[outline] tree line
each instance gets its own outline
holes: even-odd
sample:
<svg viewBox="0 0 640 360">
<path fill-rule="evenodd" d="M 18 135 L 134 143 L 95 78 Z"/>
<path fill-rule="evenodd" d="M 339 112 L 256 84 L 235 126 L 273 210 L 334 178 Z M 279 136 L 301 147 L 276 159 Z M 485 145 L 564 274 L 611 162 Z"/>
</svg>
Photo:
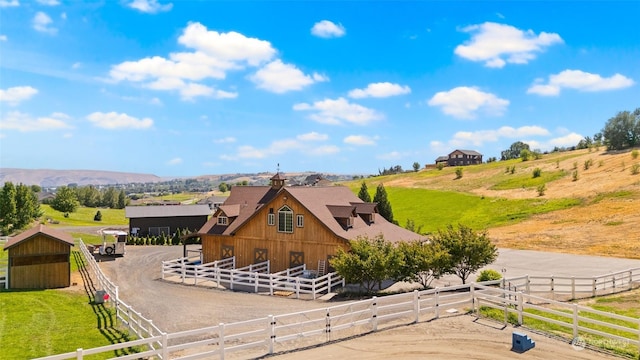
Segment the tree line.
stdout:
<svg viewBox="0 0 640 360">
<path fill-rule="evenodd" d="M 450 225 L 446 229 L 438 231 L 427 240 L 418 240 L 394 244 L 386 240 L 380 235 L 374 238 L 360 237 L 350 241 L 350 250 L 346 251 L 340 247 L 336 256 L 330 260 L 330 264 L 347 283 L 357 284 L 368 293 L 372 293 L 376 289 L 382 289 L 382 282 L 386 280 L 405 281 L 419 284 L 425 289 L 431 286 L 432 281 L 446 274 L 453 274 L 460 278 L 463 284 L 468 280 L 469 276 L 483 267 L 492 263 L 497 259 L 498 253 L 497 247 L 492 243 L 485 232 L 476 232 L 467 226 L 461 225 L 454 227 Z"/>
<path fill-rule="evenodd" d="M 125 208 L 129 201 L 124 190 L 117 190 L 114 188 L 98 189 L 92 185 L 81 187 L 70 187 L 64 186 L 57 188 L 54 199 L 43 201 L 43 203 L 47 203 L 55 210 L 66 213 L 71 212 L 75 212 L 79 206 L 90 207 L 90 208 L 103 207 L 115 209 L 121 209 Z"/>
<path fill-rule="evenodd" d="M 35 219 L 39 218 L 42 214 L 38 198 L 38 194 L 42 189 L 36 185 L 30 186 L 22 184 L 15 185 L 11 182 L 5 182 L 0 195 L 0 231 L 5 235 L 11 234 L 12 232 L 23 229 Z"/>
</svg>

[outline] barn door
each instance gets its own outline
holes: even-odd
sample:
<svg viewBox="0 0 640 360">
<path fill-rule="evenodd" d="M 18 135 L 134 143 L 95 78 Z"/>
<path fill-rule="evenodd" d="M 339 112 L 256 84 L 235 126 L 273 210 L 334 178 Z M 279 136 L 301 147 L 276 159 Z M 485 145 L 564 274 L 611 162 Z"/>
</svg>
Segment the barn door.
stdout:
<svg viewBox="0 0 640 360">
<path fill-rule="evenodd" d="M 256 248 L 254 250 L 254 264 L 263 263 L 261 262 L 266 262 L 268 258 L 268 249 Z"/>
<path fill-rule="evenodd" d="M 302 252 L 296 252 L 292 251 L 290 252 L 289 263 L 289 268 L 293 268 L 304 264 L 304 253 Z"/>
<path fill-rule="evenodd" d="M 234 257 L 234 246 L 222 245 L 221 250 L 221 258 L 224 259 Z"/>
</svg>

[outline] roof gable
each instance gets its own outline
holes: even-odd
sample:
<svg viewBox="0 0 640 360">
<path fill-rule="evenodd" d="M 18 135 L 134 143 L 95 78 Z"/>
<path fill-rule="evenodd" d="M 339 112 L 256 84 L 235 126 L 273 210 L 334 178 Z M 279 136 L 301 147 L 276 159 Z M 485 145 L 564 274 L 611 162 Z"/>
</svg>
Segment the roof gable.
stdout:
<svg viewBox="0 0 640 360">
<path fill-rule="evenodd" d="M 39 224 L 39 225 L 28 230 L 10 239 L 4 246 L 4 250 L 8 250 L 8 249 L 17 245 L 23 242 L 33 238 L 39 234 L 41 234 L 53 239 L 63 242 L 71 246 L 74 246 L 74 241 L 73 237 L 69 234 L 63 231 L 56 230 L 52 228 Z"/>
</svg>

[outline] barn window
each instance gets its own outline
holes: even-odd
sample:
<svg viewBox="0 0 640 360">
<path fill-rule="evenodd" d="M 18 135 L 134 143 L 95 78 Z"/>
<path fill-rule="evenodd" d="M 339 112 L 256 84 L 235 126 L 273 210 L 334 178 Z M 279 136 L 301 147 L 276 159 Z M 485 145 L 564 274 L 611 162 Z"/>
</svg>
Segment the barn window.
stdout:
<svg viewBox="0 0 640 360">
<path fill-rule="evenodd" d="M 297 227 L 298 227 L 302 228 L 304 225 L 304 216 L 302 215 L 297 215 L 297 223 L 296 221 Z"/>
<path fill-rule="evenodd" d="M 274 226 L 275 224 L 275 214 L 271 213 L 269 213 L 267 217 L 267 221 L 269 226 Z"/>
<path fill-rule="evenodd" d="M 278 232 L 293 233 L 293 211 L 289 207 L 285 205 L 278 212 Z"/>
<path fill-rule="evenodd" d="M 228 218 L 225 216 L 219 216 L 217 221 L 218 225 L 227 225 L 228 223 Z"/>
<path fill-rule="evenodd" d="M 168 227 L 149 227 L 149 235 L 154 236 L 169 235 L 170 231 L 170 228 Z"/>
</svg>

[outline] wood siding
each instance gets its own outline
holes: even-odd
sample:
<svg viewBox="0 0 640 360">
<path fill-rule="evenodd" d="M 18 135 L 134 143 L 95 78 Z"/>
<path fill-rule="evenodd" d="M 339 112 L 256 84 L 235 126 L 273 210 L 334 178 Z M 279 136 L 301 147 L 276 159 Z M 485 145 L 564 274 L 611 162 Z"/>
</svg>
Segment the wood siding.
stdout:
<svg viewBox="0 0 640 360">
<path fill-rule="evenodd" d="M 19 244 L 9 250 L 9 288 L 14 289 L 41 289 L 67 287 L 70 286 L 70 253 L 71 249 L 70 245 L 62 241 L 56 240 L 41 234 L 38 235 Z"/>
<path fill-rule="evenodd" d="M 204 215 L 202 216 L 192 216 L 170 217 L 160 217 L 138 218 L 131 218 L 130 221 L 129 231 L 131 235 L 132 233 L 131 229 L 136 228 L 140 229 L 138 233 L 139 236 L 147 236 L 149 232 L 149 227 L 169 227 L 170 236 L 179 229 L 183 230 L 188 229 L 196 232 L 199 229 L 206 223 L 208 216 Z"/>
<path fill-rule="evenodd" d="M 281 193 L 268 206 L 261 209 L 243 226 L 238 230 L 234 236 L 216 235 L 202 235 L 203 262 L 209 262 L 222 259 L 222 248 L 232 246 L 236 257 L 236 266 L 241 267 L 254 263 L 254 249 L 267 249 L 267 256 L 271 263 L 271 272 L 277 272 L 289 268 L 291 252 L 302 253 L 308 270 L 317 270 L 319 260 L 327 261 L 328 257 L 335 255 L 339 246 L 348 250 L 348 242 L 331 232 L 299 203 L 290 197 L 285 201 L 286 193 Z M 286 205 L 293 210 L 293 233 L 286 233 L 278 232 L 277 210 Z M 267 217 L 271 207 L 276 217 L 276 225 L 267 225 Z M 296 215 L 304 215 L 304 228 L 297 227 Z"/>
</svg>

